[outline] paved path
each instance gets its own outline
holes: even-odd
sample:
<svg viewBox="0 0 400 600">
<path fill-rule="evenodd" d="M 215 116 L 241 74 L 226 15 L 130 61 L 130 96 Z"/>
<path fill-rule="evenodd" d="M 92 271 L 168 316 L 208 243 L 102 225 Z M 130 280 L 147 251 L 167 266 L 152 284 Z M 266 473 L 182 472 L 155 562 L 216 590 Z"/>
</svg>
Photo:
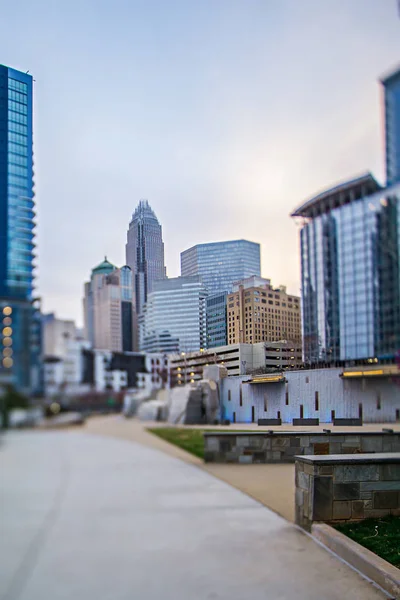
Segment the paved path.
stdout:
<svg viewBox="0 0 400 600">
<path fill-rule="evenodd" d="M 17 432 L 8 434 L 0 447 L 1 501 L 0 524 L 0 600 L 200 600 L 209 599 L 232 600 L 357 600 L 383 599 L 384 595 L 291 524 L 245 495 L 198 468 L 152 449 L 131 442 L 72 431 L 60 432 Z"/>
<path fill-rule="evenodd" d="M 207 463 L 176 446 L 147 431 L 146 427 L 160 426 L 159 423 L 140 422 L 136 419 L 126 419 L 120 415 L 108 415 L 88 419 L 85 424 L 85 430 L 96 434 L 128 440 L 139 443 L 148 447 L 160 450 L 170 455 L 200 467 L 206 471 L 247 494 L 292 522 L 294 522 L 295 514 L 295 469 L 294 464 L 254 464 L 250 465 L 230 464 Z"/>
</svg>

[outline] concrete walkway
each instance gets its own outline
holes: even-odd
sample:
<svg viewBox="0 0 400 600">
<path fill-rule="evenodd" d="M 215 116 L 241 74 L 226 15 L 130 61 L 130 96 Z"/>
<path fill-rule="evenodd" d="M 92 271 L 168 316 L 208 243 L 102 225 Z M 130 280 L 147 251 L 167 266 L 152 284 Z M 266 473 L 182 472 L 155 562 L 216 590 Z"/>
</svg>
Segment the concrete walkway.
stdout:
<svg viewBox="0 0 400 600">
<path fill-rule="evenodd" d="M 1 495 L 0 530 L 0 600 L 202 600 L 206 599 L 251 600 L 374 600 L 386 597 L 355 572 L 319 546 L 300 530 L 252 499 L 194 466 L 152 449 L 131 442 L 88 434 L 83 431 L 15 432 L 6 435 L 0 450 Z"/>
<path fill-rule="evenodd" d="M 148 432 L 145 427 L 161 426 L 159 423 L 140 422 L 136 419 L 126 419 L 120 415 L 110 415 L 91 418 L 85 423 L 85 430 L 92 433 L 133 441 L 162 451 L 169 455 L 198 466 L 209 473 L 247 494 L 290 521 L 294 523 L 295 513 L 295 487 L 294 483 L 295 471 L 294 464 L 258 464 L 248 465 L 207 463 L 178 447 Z"/>
</svg>

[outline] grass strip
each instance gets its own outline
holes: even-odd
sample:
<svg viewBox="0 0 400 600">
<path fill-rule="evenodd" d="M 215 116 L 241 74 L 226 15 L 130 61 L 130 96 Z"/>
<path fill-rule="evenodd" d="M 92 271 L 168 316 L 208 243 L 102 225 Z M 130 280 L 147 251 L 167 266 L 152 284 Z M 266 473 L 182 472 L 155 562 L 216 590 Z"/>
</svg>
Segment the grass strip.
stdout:
<svg viewBox="0 0 400 600">
<path fill-rule="evenodd" d="M 367 519 L 363 521 L 345 524 L 336 526 L 336 529 L 361 545 L 365 547 L 398 568 L 400 568 L 400 517 L 390 516 L 377 519 Z"/>
<path fill-rule="evenodd" d="M 153 434 L 172 444 L 173 444 L 194 455 L 204 460 L 204 447 L 203 430 L 197 429 L 191 429 L 172 427 L 155 427 L 146 429 Z"/>
</svg>

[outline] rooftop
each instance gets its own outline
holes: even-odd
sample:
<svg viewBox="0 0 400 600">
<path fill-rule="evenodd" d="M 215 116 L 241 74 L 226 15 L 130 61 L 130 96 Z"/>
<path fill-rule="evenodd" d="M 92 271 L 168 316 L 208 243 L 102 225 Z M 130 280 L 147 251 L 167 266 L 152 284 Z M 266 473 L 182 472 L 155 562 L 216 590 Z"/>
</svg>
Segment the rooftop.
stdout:
<svg viewBox="0 0 400 600">
<path fill-rule="evenodd" d="M 92 277 L 93 275 L 104 274 L 108 274 L 112 272 L 116 269 L 116 267 L 108 261 L 106 256 L 105 255 L 104 261 L 92 269 Z"/>
<path fill-rule="evenodd" d="M 309 199 L 297 208 L 291 215 L 293 217 L 311 217 L 328 212 L 333 208 L 359 200 L 380 190 L 382 188 L 369 171 L 357 177 L 340 183 L 328 189 Z"/>
<path fill-rule="evenodd" d="M 219 246 L 237 244 L 251 244 L 255 246 L 260 246 L 260 244 L 249 240 L 241 239 L 234 240 L 229 240 L 216 242 L 212 242 L 200 243 L 193 246 L 180 253 L 183 255 L 190 251 L 194 249 L 203 248 L 207 248 L 215 246 Z"/>
<path fill-rule="evenodd" d="M 252 287 L 267 287 L 271 285 L 271 280 L 255 275 L 246 278 L 238 281 L 233 282 L 232 292 L 237 292 L 241 285 L 245 289 Z"/>
<path fill-rule="evenodd" d="M 147 199 L 141 199 L 138 204 L 133 214 L 131 223 L 134 221 L 148 219 L 155 220 L 159 224 L 158 220 L 156 216 Z"/>
<path fill-rule="evenodd" d="M 399 78 L 400 81 L 400 62 L 397 66 L 386 73 L 380 78 L 380 82 L 384 85 L 386 85 L 392 81 L 398 78 Z"/>
</svg>

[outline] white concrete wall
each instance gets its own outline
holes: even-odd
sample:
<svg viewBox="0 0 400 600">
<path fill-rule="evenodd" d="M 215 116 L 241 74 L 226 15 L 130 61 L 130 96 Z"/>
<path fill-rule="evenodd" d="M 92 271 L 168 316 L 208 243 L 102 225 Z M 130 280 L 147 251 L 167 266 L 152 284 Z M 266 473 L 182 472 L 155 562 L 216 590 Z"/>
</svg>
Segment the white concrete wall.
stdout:
<svg viewBox="0 0 400 600">
<path fill-rule="evenodd" d="M 337 369 L 324 369 L 305 371 L 288 371 L 284 374 L 288 382 L 287 384 L 279 383 L 251 384 L 242 382 L 251 379 L 251 376 L 229 377 L 221 381 L 221 394 L 224 411 L 224 417 L 233 421 L 233 412 L 236 412 L 236 422 L 252 422 L 252 406 L 254 406 L 255 422 L 260 418 L 277 418 L 279 410 L 282 422 L 291 423 L 293 418 L 300 418 L 300 406 L 303 405 L 304 418 L 319 418 L 321 423 L 331 422 L 331 411 L 334 410 L 336 418 L 359 417 L 359 404 L 362 404 L 363 418 L 364 422 L 394 422 L 396 418 L 396 409 L 400 411 L 400 386 L 386 378 L 363 380 L 344 380 L 339 376 L 343 369 Z M 319 392 L 319 410 L 315 409 L 315 391 Z M 289 404 L 286 406 L 286 388 L 289 394 Z M 381 409 L 376 408 L 379 394 Z M 242 390 L 242 406 L 240 406 L 240 386 Z M 263 410 L 265 399 L 267 403 L 267 410 Z M 227 400 L 229 390 L 231 400 Z"/>
</svg>

